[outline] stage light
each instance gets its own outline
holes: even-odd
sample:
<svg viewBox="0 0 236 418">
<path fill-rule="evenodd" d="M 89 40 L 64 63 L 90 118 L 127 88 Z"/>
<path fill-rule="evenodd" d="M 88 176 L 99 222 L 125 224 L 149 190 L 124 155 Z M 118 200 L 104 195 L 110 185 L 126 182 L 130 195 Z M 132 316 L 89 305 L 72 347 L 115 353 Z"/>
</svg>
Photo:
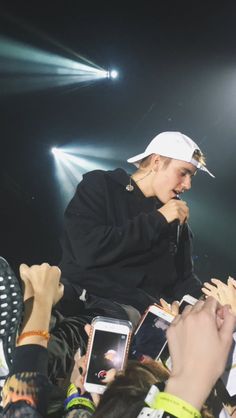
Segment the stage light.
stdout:
<svg viewBox="0 0 236 418">
<path fill-rule="evenodd" d="M 54 147 L 50 149 L 54 157 L 55 169 L 55 175 L 57 179 L 59 188 L 61 195 L 64 209 L 66 205 L 72 197 L 75 191 L 77 185 L 81 180 L 84 173 L 90 171 L 98 169 L 107 170 L 114 168 L 114 163 L 112 163 L 112 157 L 113 151 L 109 151 L 103 148 L 96 150 L 94 147 L 86 145 L 81 145 L 78 147 L 59 147 L 61 148 Z"/>
<path fill-rule="evenodd" d="M 52 147 L 51 150 L 51 151 L 55 156 L 57 153 L 58 149 L 56 147 Z"/>
<path fill-rule="evenodd" d="M 106 79 L 108 72 L 94 63 L 80 56 L 72 59 L 53 53 L 47 52 L 31 46 L 5 38 L 0 36 L 0 86 L 0 90 L 6 94 L 47 89 L 50 88 L 61 87 L 65 88 L 69 91 L 77 89 L 85 85 L 88 86 L 99 80 Z M 1 89 L 1 84 L 5 87 Z M 5 77 L 1 77 L 2 73 Z"/>
<path fill-rule="evenodd" d="M 114 70 L 111 70 L 110 72 L 110 76 L 112 79 L 116 79 L 118 76 L 118 71 Z"/>
</svg>

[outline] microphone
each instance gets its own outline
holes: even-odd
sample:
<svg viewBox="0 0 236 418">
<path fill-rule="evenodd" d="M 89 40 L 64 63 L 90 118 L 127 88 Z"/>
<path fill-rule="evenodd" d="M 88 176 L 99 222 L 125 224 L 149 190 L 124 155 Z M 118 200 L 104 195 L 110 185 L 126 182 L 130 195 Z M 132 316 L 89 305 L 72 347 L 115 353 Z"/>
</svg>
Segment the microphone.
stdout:
<svg viewBox="0 0 236 418">
<path fill-rule="evenodd" d="M 177 225 L 176 240 L 176 244 L 178 248 L 181 233 L 182 231 L 182 225 L 181 225 L 179 220 L 178 219 L 176 221 Z M 175 198 L 177 200 L 181 200 L 180 196 L 177 194 Z"/>
<path fill-rule="evenodd" d="M 171 223 L 172 227 L 174 231 L 173 232 L 172 238 L 170 244 L 170 251 L 174 256 L 177 252 L 179 243 L 182 231 L 182 225 L 181 225 L 179 220 L 177 219 L 172 222 Z M 174 199 L 179 200 L 181 200 L 178 194 L 174 198 Z"/>
</svg>

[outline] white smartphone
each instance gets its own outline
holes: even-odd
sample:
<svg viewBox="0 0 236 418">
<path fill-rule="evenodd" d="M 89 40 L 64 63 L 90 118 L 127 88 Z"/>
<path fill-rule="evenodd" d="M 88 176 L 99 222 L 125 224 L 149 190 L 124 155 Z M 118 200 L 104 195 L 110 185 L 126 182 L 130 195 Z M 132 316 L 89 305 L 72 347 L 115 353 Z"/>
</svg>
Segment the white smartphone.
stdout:
<svg viewBox="0 0 236 418">
<path fill-rule="evenodd" d="M 186 306 L 189 305 L 195 305 L 195 304 L 198 300 L 192 296 L 188 294 L 186 295 L 184 295 L 180 302 L 179 307 L 179 313 L 181 314 Z"/>
<path fill-rule="evenodd" d="M 128 321 L 126 321 L 103 317 L 99 316 L 94 319 L 91 324 L 91 332 L 89 338 L 88 346 L 86 355 L 87 359 L 86 363 L 87 367 L 84 384 L 85 389 L 89 392 L 101 394 L 105 391 L 106 387 L 104 380 L 111 369 L 122 370 L 125 366 L 127 359 L 132 328 L 132 324 Z"/>
<path fill-rule="evenodd" d="M 156 358 L 156 360 L 161 360 L 162 363 L 170 370 L 171 370 L 171 360 L 168 346 L 167 341 L 166 341 L 160 351 Z M 190 295 L 186 294 L 188 295 L 184 295 L 180 302 L 179 307 L 179 313 L 181 314 L 186 306 L 189 305 L 194 305 L 198 300 Z"/>
<path fill-rule="evenodd" d="M 131 345 L 130 354 L 131 358 L 140 359 L 144 354 L 154 359 L 156 358 L 166 340 L 166 331 L 169 325 L 175 317 L 173 315 L 167 312 L 162 308 L 155 305 L 151 305 L 147 310 L 141 320 L 132 338 Z"/>
</svg>

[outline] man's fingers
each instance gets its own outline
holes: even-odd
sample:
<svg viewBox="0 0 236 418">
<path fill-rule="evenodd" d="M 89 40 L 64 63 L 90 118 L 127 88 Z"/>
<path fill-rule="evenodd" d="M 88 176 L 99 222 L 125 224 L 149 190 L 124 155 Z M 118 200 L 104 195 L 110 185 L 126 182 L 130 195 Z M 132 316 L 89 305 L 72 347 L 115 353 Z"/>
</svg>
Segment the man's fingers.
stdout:
<svg viewBox="0 0 236 418">
<path fill-rule="evenodd" d="M 171 323 L 167 330 L 167 334 L 168 336 L 168 331 L 172 326 L 176 326 L 178 324 L 182 317 L 182 314 L 178 314 L 178 316 L 177 314 Z"/>
<path fill-rule="evenodd" d="M 230 284 L 231 288 L 233 288 L 231 287 L 235 288 L 236 291 L 236 280 L 230 276 L 228 278 L 227 284 L 228 283 L 229 286 Z"/>
<path fill-rule="evenodd" d="M 184 309 L 181 315 L 183 319 L 187 317 L 188 315 L 192 310 L 193 306 L 191 305 L 187 305 Z"/>
<path fill-rule="evenodd" d="M 160 303 L 163 308 L 169 312 L 171 312 L 171 305 L 166 302 L 163 298 L 160 298 Z"/>
<path fill-rule="evenodd" d="M 222 325 L 220 329 L 220 334 L 223 340 L 225 340 L 227 344 L 227 340 L 230 348 L 231 342 L 232 344 L 234 330 L 236 325 L 236 316 L 230 311 L 230 307 L 227 305 L 223 307 L 224 317 L 224 319 Z"/>
<path fill-rule="evenodd" d="M 204 287 L 209 290 L 212 291 L 216 291 L 217 289 L 215 285 L 213 285 L 208 282 L 204 282 Z"/>
<path fill-rule="evenodd" d="M 192 311 L 192 313 L 196 313 L 202 310 L 206 302 L 201 300 L 198 300 L 192 307 L 191 313 Z"/>
<path fill-rule="evenodd" d="M 219 307 L 220 306 L 219 303 L 215 297 L 211 296 L 210 296 L 204 301 L 199 301 L 193 306 L 195 307 L 199 304 L 201 303 L 202 304 L 201 309 L 203 309 L 209 312 L 209 313 L 213 313 L 215 315 L 217 310 Z"/>
<path fill-rule="evenodd" d="M 171 305 L 171 312 L 174 316 L 178 315 L 179 311 L 179 303 L 178 301 L 174 301 Z"/>
<path fill-rule="evenodd" d="M 60 279 L 61 275 L 61 271 L 58 266 L 52 266 L 50 267 L 49 267 L 51 271 L 52 272 L 55 279 Z"/>
<path fill-rule="evenodd" d="M 212 278 L 211 281 L 212 283 L 216 285 L 216 286 L 220 288 L 224 288 L 228 286 L 220 280 L 215 278 Z"/>
<path fill-rule="evenodd" d="M 211 291 L 204 287 L 200 289 L 202 290 L 202 291 L 205 295 L 210 296 L 211 295 Z"/>
<path fill-rule="evenodd" d="M 92 327 L 91 325 L 87 323 L 84 327 L 84 329 L 87 335 L 89 336 L 91 331 Z"/>
<path fill-rule="evenodd" d="M 64 291 L 64 285 L 61 283 L 59 283 L 58 292 L 57 298 L 57 302 L 63 297 Z"/>
<path fill-rule="evenodd" d="M 20 274 L 24 274 L 29 270 L 29 266 L 26 264 L 22 263 L 19 268 Z"/>
</svg>

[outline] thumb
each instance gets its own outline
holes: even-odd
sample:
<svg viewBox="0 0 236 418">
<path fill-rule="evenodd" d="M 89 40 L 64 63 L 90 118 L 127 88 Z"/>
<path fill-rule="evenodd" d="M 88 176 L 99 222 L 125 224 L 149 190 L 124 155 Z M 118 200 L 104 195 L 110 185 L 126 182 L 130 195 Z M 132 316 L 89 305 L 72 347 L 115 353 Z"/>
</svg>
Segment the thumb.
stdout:
<svg viewBox="0 0 236 418">
<path fill-rule="evenodd" d="M 219 331 L 221 339 L 226 342 L 226 346 L 229 346 L 229 350 L 232 343 L 232 340 L 235 327 L 236 323 L 236 317 L 232 312 L 231 314 L 230 307 L 227 305 L 226 304 L 223 308 L 224 318 L 222 325 Z"/>
<path fill-rule="evenodd" d="M 91 325 L 87 323 L 84 327 L 84 329 L 87 335 L 89 336 L 92 329 L 92 326 Z"/>
<path fill-rule="evenodd" d="M 232 287 L 230 288 L 232 289 L 236 289 L 236 280 L 230 276 L 229 275 L 227 282 L 228 286 Z"/>
<path fill-rule="evenodd" d="M 21 279 L 24 280 L 26 278 L 28 278 L 29 268 L 30 267 L 26 264 L 21 264 L 19 268 L 19 271 Z"/>
</svg>

